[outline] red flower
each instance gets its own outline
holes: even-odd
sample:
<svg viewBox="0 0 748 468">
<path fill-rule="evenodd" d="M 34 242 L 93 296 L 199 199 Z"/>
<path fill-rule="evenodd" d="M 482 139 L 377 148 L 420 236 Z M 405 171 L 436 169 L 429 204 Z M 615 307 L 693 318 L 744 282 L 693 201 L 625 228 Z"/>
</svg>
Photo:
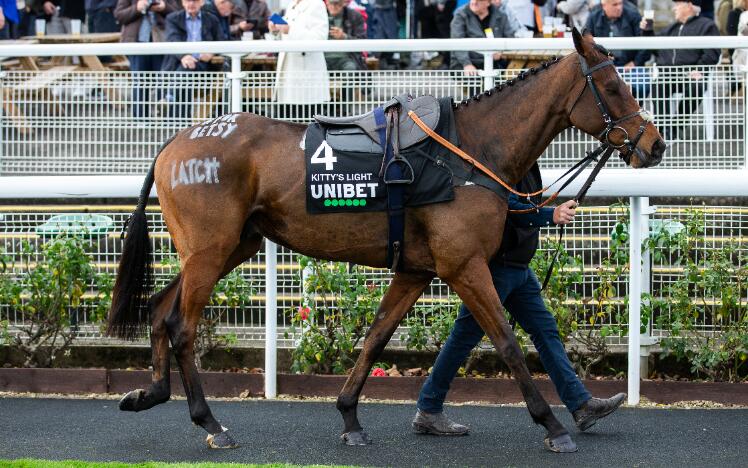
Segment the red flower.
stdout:
<svg viewBox="0 0 748 468">
<path fill-rule="evenodd" d="M 377 287 L 377 285 L 376 284 L 372 282 L 373 283 L 367 283 L 366 287 L 370 293 L 374 293 L 376 291 Z"/>
<path fill-rule="evenodd" d="M 372 370 L 371 376 L 376 377 L 386 377 L 387 375 L 384 369 L 377 367 Z"/>
<path fill-rule="evenodd" d="M 310 308 L 305 306 L 301 306 L 298 308 L 298 312 L 301 320 L 304 321 L 308 319 L 310 311 Z"/>
</svg>

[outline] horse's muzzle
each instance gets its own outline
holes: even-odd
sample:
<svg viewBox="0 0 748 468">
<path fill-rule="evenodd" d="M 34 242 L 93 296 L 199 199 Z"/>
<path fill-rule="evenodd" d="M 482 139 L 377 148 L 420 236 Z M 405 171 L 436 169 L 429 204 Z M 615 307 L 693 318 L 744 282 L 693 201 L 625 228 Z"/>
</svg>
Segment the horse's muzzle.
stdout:
<svg viewBox="0 0 748 468">
<path fill-rule="evenodd" d="M 640 168 L 645 168 L 657 166 L 662 161 L 663 155 L 667 148 L 667 146 L 663 140 L 659 139 L 652 145 L 652 149 L 649 154 L 637 146 L 634 151 L 634 152 L 640 163 Z M 624 160 L 629 164 L 631 155 L 630 152 Z"/>
</svg>

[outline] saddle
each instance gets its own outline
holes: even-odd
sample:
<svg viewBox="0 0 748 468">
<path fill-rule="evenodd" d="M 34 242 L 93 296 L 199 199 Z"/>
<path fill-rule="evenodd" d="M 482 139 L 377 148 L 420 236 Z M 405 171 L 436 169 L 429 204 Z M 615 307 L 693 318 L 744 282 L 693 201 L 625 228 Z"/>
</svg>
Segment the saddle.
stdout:
<svg viewBox="0 0 748 468">
<path fill-rule="evenodd" d="M 426 95 L 413 98 L 409 95 L 405 94 L 393 98 L 381 106 L 388 117 L 384 124 L 388 135 L 392 134 L 395 138 L 390 140 L 395 152 L 409 148 L 428 138 L 427 134 L 408 117 L 408 111 L 413 111 L 430 129 L 435 129 L 439 121 L 440 113 L 440 105 L 435 97 Z M 376 109 L 361 115 L 346 117 L 331 117 L 320 115 L 315 115 L 315 120 L 326 129 L 328 143 L 332 148 L 347 151 L 383 154 L 384 150 L 381 145 L 380 132 L 383 127 L 377 120 Z M 393 121 L 398 121 L 396 126 Z"/>
<path fill-rule="evenodd" d="M 351 117 L 334 118 L 318 115 L 314 119 L 325 131 L 327 144 L 334 150 L 375 154 L 382 154 L 382 166 L 379 174 L 387 188 L 388 239 L 387 263 L 395 272 L 401 268 L 402 253 L 404 237 L 404 201 L 405 187 L 413 183 L 415 178 L 415 173 L 410 162 L 400 152 L 425 140 L 429 136 L 407 115 L 412 110 L 430 129 L 435 130 L 439 122 L 440 114 L 440 104 L 434 96 L 422 96 L 415 98 L 407 94 L 394 97 L 383 105 L 365 114 Z"/>
</svg>

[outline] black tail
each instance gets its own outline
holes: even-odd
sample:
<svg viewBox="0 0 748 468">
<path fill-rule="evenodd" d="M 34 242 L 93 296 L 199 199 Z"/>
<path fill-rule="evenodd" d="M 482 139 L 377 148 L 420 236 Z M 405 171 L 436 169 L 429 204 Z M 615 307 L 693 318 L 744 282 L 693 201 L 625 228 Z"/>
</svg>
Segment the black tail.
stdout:
<svg viewBox="0 0 748 468">
<path fill-rule="evenodd" d="M 113 291 L 112 303 L 108 318 L 107 335 L 131 340 L 140 336 L 149 322 L 150 311 L 148 305 L 148 300 L 153 290 L 151 248 L 148 233 L 148 225 L 145 210 L 149 195 L 154 182 L 154 171 L 156 159 L 155 158 L 143 184 L 136 209 L 128 220 L 125 227 L 126 231 L 122 254 Z M 170 139 L 161 148 L 159 152 L 172 140 Z"/>
</svg>

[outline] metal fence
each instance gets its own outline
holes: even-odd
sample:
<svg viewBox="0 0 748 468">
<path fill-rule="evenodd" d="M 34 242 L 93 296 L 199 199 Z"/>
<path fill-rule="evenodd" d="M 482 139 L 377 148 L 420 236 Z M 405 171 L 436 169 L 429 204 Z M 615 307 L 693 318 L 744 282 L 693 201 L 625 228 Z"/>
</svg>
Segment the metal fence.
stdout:
<svg viewBox="0 0 748 468">
<path fill-rule="evenodd" d="M 617 223 L 628 223 L 628 207 L 583 207 L 573 225 L 568 229 L 564 241 L 566 252 L 582 259 L 582 280 L 573 288 L 579 297 L 566 300 L 565 305 L 572 310 L 582 330 L 589 326 L 588 319 L 602 310 L 605 315 L 597 320 L 596 326 L 618 324 L 617 315 L 625 316 L 629 284 L 628 270 L 612 280 L 613 295 L 600 303 L 591 300 L 596 288 L 600 288 L 602 261 L 609 257 L 612 234 Z M 9 275 L 16 276 L 23 274 L 25 255 L 33 267 L 39 255 L 27 256 L 23 250 L 24 242 L 36 247 L 50 238 L 45 229 L 50 219 L 63 213 L 77 214 L 83 219 L 89 214 L 103 215 L 106 229 L 89 236 L 92 261 L 97 272 L 115 274 L 121 251 L 119 228 L 132 210 L 129 206 L 58 206 L 42 207 L 0 206 L 0 252 L 9 257 Z M 653 227 L 684 222 L 690 209 L 704 212 L 704 231 L 695 241 L 699 256 L 728 244 L 733 245 L 744 257 L 748 255 L 748 208 L 721 206 L 717 207 L 659 206 L 650 223 Z M 259 345 L 265 338 L 265 256 L 262 250 L 257 256 L 239 267 L 241 274 L 253 288 L 248 307 L 236 308 L 215 305 L 213 312 L 221 314 L 220 332 L 235 333 L 241 346 Z M 277 258 L 278 336 L 280 346 L 291 347 L 296 337 L 284 338 L 303 296 L 300 268 L 294 253 L 285 249 L 279 249 Z M 176 260 L 172 244 L 157 207 L 148 210 L 157 284 L 164 285 L 175 273 Z M 672 254 L 661 248 L 662 258 L 650 264 L 649 289 L 655 297 L 662 297 L 668 285 L 682 277 L 683 268 Z M 425 324 L 434 307 L 449 305 L 455 300 L 448 287 L 439 280 L 435 280 L 419 300 L 411 314 Z M 88 311 L 83 308 L 76 312 L 75 319 L 81 339 L 106 343 L 98 324 L 91 321 Z M 23 325 L 23 317 L 7 304 L 0 304 L 0 319 L 8 319 L 13 326 Z M 365 274 L 373 282 L 385 282 L 391 277 L 387 270 L 364 268 Z M 713 314 L 705 314 L 700 318 L 699 328 L 705 331 L 719 330 L 719 325 L 708 318 Z M 694 297 L 693 301 L 706 302 L 707 308 L 719 307 L 718 297 Z M 542 235 L 544 249 L 548 247 L 547 240 L 555 240 L 555 231 L 545 229 Z M 666 335 L 664 330 L 657 329 L 654 316 L 650 332 L 654 338 Z M 391 346 L 401 346 L 397 333 Z"/>
<path fill-rule="evenodd" d="M 37 73 L 21 71 L 0 71 L 0 176 L 21 175 L 55 175 L 142 174 L 146 172 L 160 144 L 176 131 L 230 110 L 232 88 L 228 73 L 177 73 L 83 72 L 53 69 Z M 717 65 L 698 67 L 643 67 L 635 73 L 621 71 L 644 107 L 655 111 L 657 125 L 666 132 L 670 148 L 661 168 L 698 168 L 729 169 L 746 167 L 744 74 L 735 74 L 730 67 Z M 462 72 L 438 70 L 330 72 L 326 75 L 330 85 L 330 100 L 320 104 L 279 104 L 275 98 L 277 78 L 275 72 L 245 72 L 241 80 L 241 109 L 276 119 L 309 122 L 314 114 L 349 115 L 364 112 L 398 94 L 405 93 L 451 96 L 458 100 L 467 98 L 483 89 L 485 77 L 467 76 Z M 540 159 L 543 168 L 567 167 L 595 144 L 593 138 L 575 129 L 569 129 L 557 137 Z M 513 77 L 520 70 L 499 70 L 492 73 L 500 81 Z"/>
</svg>

